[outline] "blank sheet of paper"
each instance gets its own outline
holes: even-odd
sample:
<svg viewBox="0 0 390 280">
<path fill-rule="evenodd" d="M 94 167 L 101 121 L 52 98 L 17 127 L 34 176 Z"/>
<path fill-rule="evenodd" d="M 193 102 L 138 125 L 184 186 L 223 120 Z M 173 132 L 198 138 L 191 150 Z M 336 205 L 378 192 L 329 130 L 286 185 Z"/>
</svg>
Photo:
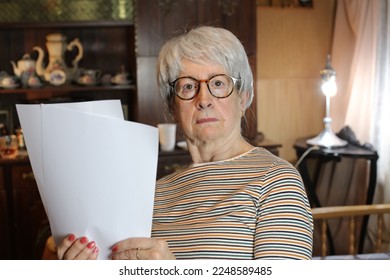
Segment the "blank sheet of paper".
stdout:
<svg viewBox="0 0 390 280">
<path fill-rule="evenodd" d="M 117 241 L 130 237 L 150 237 L 151 231 L 158 153 L 158 128 L 123 120 L 122 106 L 118 100 L 73 103 L 29 105 L 17 105 L 17 110 L 23 131 L 31 163 L 45 209 L 48 216 L 52 233 L 57 244 L 69 234 L 73 233 L 80 237 L 85 236 L 96 242 L 100 250 L 99 259 L 106 259 L 110 257 L 111 248 Z"/>
</svg>

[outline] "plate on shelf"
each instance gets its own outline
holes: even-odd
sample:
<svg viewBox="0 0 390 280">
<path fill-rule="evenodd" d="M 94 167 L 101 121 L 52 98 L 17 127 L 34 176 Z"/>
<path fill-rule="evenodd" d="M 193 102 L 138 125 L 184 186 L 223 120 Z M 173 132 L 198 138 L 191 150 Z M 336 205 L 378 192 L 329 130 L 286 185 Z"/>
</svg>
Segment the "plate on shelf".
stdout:
<svg viewBox="0 0 390 280">
<path fill-rule="evenodd" d="M 86 75 L 79 77 L 76 81 L 77 84 L 84 86 L 95 86 L 99 84 L 99 80 L 98 79 L 88 75 Z"/>
<path fill-rule="evenodd" d="M 18 85 L 20 84 L 12 84 L 8 85 L 1 85 L 0 87 L 6 89 L 14 89 L 20 86 Z"/>
<path fill-rule="evenodd" d="M 112 77 L 110 81 L 111 81 L 112 84 L 117 85 L 128 85 L 132 83 L 132 80 L 127 78 L 126 76 L 121 75 L 117 75 L 113 77 Z"/>
</svg>

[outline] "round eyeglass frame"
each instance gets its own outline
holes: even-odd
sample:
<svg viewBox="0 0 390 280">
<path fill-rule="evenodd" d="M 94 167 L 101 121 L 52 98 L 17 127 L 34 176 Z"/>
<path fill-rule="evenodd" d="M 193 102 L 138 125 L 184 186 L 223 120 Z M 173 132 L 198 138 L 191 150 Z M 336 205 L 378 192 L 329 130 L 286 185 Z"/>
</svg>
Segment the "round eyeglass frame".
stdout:
<svg viewBox="0 0 390 280">
<path fill-rule="evenodd" d="M 212 76 L 208 79 L 200 80 L 198 80 L 190 76 L 186 76 L 180 77 L 175 80 L 171 82 L 169 82 L 169 84 L 172 88 L 175 95 L 179 98 L 183 100 L 191 100 L 195 98 L 199 93 L 200 88 L 200 84 L 203 82 L 206 83 L 209 93 L 214 97 L 219 99 L 223 99 L 229 97 L 233 92 L 237 82 L 241 80 L 241 78 L 237 78 L 224 74 L 217 74 Z M 227 95 L 222 97 L 220 96 L 215 96 L 212 92 L 209 86 L 209 82 L 214 78 L 219 76 L 225 76 L 229 78 L 233 81 L 233 86 L 231 90 Z M 177 81 L 183 78 L 188 78 L 193 80 L 197 82 L 198 84 L 198 88 L 196 92 L 193 97 L 189 98 L 184 98 L 176 93 L 175 86 Z"/>
</svg>

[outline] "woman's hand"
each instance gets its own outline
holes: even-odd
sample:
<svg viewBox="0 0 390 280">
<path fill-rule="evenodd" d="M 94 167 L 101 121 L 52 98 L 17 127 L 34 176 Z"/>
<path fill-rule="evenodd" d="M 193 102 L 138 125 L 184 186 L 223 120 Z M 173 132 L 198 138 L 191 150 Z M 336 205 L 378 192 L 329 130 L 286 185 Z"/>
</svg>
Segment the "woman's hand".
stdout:
<svg viewBox="0 0 390 280">
<path fill-rule="evenodd" d="M 76 236 L 74 234 L 70 234 L 67 238 L 66 237 L 58 247 L 57 253 L 58 259 L 63 260 L 96 260 L 98 256 L 99 251 L 94 241 L 89 241 L 87 237 L 83 237 L 76 239 Z"/>
<path fill-rule="evenodd" d="M 117 260 L 172 260 L 176 259 L 172 252 L 170 250 L 166 241 L 160 239 L 152 238 L 131 238 L 118 242 L 112 249 L 112 259 Z"/>
</svg>

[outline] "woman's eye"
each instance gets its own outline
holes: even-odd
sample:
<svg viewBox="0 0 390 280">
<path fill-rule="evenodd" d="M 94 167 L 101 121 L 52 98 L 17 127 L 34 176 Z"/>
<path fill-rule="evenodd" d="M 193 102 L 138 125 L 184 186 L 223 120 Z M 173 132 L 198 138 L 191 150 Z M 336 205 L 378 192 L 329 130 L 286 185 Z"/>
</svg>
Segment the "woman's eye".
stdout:
<svg viewBox="0 0 390 280">
<path fill-rule="evenodd" d="M 186 84 L 182 87 L 183 91 L 191 91 L 195 89 L 195 85 L 193 84 Z"/>
<path fill-rule="evenodd" d="M 185 90 L 189 90 L 193 89 L 193 85 L 189 84 L 186 84 L 184 87 Z"/>
<path fill-rule="evenodd" d="M 225 86 L 224 85 L 223 81 L 219 80 L 215 80 L 217 81 L 213 81 L 213 87 L 218 88 Z"/>
<path fill-rule="evenodd" d="M 216 81 L 215 84 L 215 86 L 219 87 L 223 85 L 224 84 L 220 81 Z"/>
</svg>

